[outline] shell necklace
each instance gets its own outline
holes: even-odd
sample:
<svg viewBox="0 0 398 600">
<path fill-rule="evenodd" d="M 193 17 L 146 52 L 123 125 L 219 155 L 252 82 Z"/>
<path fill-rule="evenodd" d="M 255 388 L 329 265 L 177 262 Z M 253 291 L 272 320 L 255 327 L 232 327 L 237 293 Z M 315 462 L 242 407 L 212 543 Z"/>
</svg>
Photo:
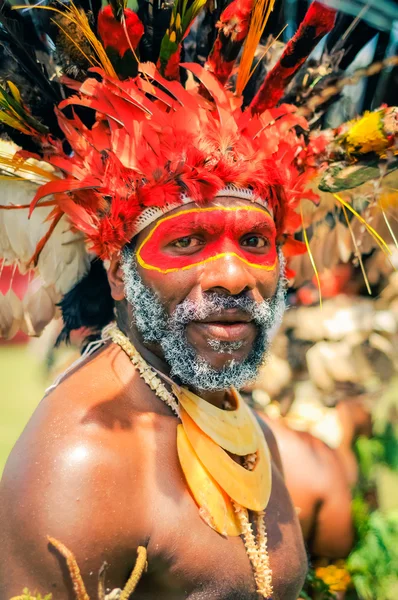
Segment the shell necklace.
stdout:
<svg viewBox="0 0 398 600">
<path fill-rule="evenodd" d="M 155 393 L 183 422 L 177 426 L 177 450 L 181 467 L 188 486 L 199 508 L 200 517 L 211 527 L 224 536 L 235 536 L 242 535 L 247 553 L 252 566 L 258 593 L 265 599 L 270 600 L 272 596 L 272 575 L 267 547 L 267 536 L 264 518 L 264 510 L 270 497 L 272 476 L 270 454 L 261 429 L 252 413 L 235 389 L 231 389 L 236 405 L 236 410 L 222 410 L 212 405 L 188 390 L 172 383 L 172 393 L 167 389 L 154 370 L 149 366 L 130 341 L 114 324 L 106 328 L 106 335 L 122 348 L 145 382 Z M 248 508 L 254 512 L 256 529 L 255 536 L 249 517 Z M 242 457 L 243 466 L 234 460 L 229 453 Z"/>
</svg>

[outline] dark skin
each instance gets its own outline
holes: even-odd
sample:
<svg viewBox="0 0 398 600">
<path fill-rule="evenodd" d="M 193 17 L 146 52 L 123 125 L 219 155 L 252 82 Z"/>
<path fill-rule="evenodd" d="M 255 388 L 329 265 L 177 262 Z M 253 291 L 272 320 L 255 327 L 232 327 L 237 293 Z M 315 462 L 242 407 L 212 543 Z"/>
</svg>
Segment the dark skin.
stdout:
<svg viewBox="0 0 398 600">
<path fill-rule="evenodd" d="M 288 489 L 296 508 L 308 550 L 313 557 L 336 559 L 346 557 L 353 547 L 354 537 L 351 503 L 351 487 L 337 451 L 330 448 L 324 443 L 307 432 L 301 432 L 290 429 L 281 419 L 271 419 L 262 413 L 258 414 L 270 425 L 278 443 Z"/>
<path fill-rule="evenodd" d="M 146 546 L 148 554 L 148 571 L 142 578 L 134 594 L 134 599 L 195 600 L 254 600 L 258 598 L 251 567 L 240 537 L 224 539 L 204 523 L 185 483 L 176 452 L 176 429 L 179 421 L 142 380 L 122 350 L 114 344 L 109 344 L 66 377 L 40 404 L 9 457 L 0 489 L 0 530 L 2 534 L 2 550 L 0 558 L 0 598 L 5 600 L 19 593 L 25 586 L 44 594 L 52 591 L 54 600 L 71 600 L 74 596 L 61 559 L 47 544 L 47 534 L 60 540 L 74 552 L 91 599 L 96 598 L 98 571 L 105 560 L 108 564 L 107 583 L 108 588 L 123 587 L 134 564 L 138 545 Z M 307 564 L 300 527 L 283 479 L 277 446 L 268 425 L 262 424 L 273 459 L 273 487 L 266 518 L 275 594 L 274 600 L 296 600 L 306 572 Z M 270 297 L 275 290 L 279 273 L 247 268 L 229 256 L 216 270 L 211 263 L 197 271 L 154 277 L 148 272 L 141 272 L 145 282 L 156 292 L 168 311 L 186 297 L 194 297 L 208 289 L 234 295 L 244 290 L 257 299 Z M 143 345 L 137 331 L 128 325 L 130 307 L 125 305 L 121 272 L 116 256 L 108 273 L 114 299 L 120 303 L 119 322 L 151 365 L 167 373 L 160 349 Z M 206 395 L 208 400 L 218 405 L 226 397 L 224 392 Z M 212 359 L 211 352 L 197 341 L 198 349 Z"/>
</svg>

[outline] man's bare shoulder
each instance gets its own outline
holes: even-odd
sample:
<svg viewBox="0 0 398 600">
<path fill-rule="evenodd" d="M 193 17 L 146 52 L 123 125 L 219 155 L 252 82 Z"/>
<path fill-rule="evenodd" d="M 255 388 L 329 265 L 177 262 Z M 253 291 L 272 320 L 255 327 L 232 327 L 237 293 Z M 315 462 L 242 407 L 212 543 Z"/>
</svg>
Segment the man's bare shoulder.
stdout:
<svg viewBox="0 0 398 600">
<path fill-rule="evenodd" d="M 41 473 L 44 465 L 49 472 L 55 460 L 60 460 L 65 454 L 66 466 L 73 463 L 74 471 L 89 462 L 89 452 L 103 451 L 110 455 L 112 447 L 119 452 L 121 440 L 134 442 L 133 431 L 137 432 L 137 425 L 145 422 L 145 417 L 150 420 L 143 396 L 139 378 L 137 379 L 135 370 L 124 355 L 114 346 L 110 346 L 88 360 L 66 375 L 56 387 L 48 392 L 37 407 L 11 453 L 5 469 L 5 479 L 11 471 L 16 475 L 21 474 L 25 480 L 27 474 L 21 467 L 21 463 L 30 465 L 30 471 L 39 460 Z"/>
<path fill-rule="evenodd" d="M 70 374 L 42 400 L 10 455 L 0 487 L 0 525 L 4 542 L 3 557 L 0 561 L 0 580 L 4 581 L 5 573 L 15 572 L 14 579 L 21 579 L 18 589 L 10 588 L 10 595 L 20 592 L 25 585 L 40 588 L 40 582 L 51 580 L 55 586 L 61 586 L 61 572 L 54 556 L 49 552 L 47 535 L 60 540 L 74 552 L 85 573 L 90 572 L 97 573 L 103 561 L 111 561 L 116 553 L 134 557 L 136 548 L 148 538 L 150 516 L 143 500 L 143 490 L 149 484 L 145 458 L 151 451 L 161 415 L 151 411 L 151 401 L 126 356 L 116 346 L 110 346 Z M 115 571 L 114 578 L 125 574 L 123 560 L 119 560 L 121 573 Z M 36 571 L 33 580 L 29 579 L 31 571 Z M 18 574 L 25 563 L 27 570 Z M 141 516 L 133 519 L 134 513 Z"/>
</svg>

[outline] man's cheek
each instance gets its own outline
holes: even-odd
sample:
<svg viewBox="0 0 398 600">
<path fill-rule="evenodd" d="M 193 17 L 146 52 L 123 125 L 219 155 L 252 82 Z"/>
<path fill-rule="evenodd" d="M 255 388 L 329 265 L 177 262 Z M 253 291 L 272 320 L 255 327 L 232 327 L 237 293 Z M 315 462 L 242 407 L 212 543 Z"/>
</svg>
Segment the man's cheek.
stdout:
<svg viewBox="0 0 398 600">
<path fill-rule="evenodd" d="M 164 274 L 154 271 L 150 271 L 139 268 L 139 272 L 145 285 L 149 287 L 154 291 L 161 302 L 165 307 L 169 314 L 174 310 L 177 305 L 189 296 L 195 283 L 195 279 L 183 272 L 179 272 Z"/>
</svg>

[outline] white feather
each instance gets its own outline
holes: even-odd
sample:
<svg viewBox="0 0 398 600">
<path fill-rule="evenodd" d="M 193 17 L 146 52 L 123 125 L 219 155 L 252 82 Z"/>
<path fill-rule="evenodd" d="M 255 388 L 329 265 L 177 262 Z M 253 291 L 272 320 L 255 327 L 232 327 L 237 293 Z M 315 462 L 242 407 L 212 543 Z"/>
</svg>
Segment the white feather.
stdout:
<svg viewBox="0 0 398 600">
<path fill-rule="evenodd" d="M 11 307 L 9 302 L 7 298 L 2 294 L 0 294 L 0 337 L 5 337 L 7 338 L 11 330 L 12 326 L 14 320 Z"/>
<path fill-rule="evenodd" d="M 7 264 L 12 264 L 16 260 L 16 256 L 12 249 L 4 222 L 4 218 L 7 211 L 0 210 L 0 260 L 3 260 Z"/>
<path fill-rule="evenodd" d="M 72 231 L 69 223 L 66 217 L 62 217 L 40 255 L 38 263 L 38 272 L 46 285 L 54 285 L 56 291 L 63 295 L 69 291 L 73 286 L 85 276 L 88 271 L 90 262 L 89 255 L 86 248 L 83 235 L 81 233 Z"/>
<path fill-rule="evenodd" d="M 59 316 L 59 310 L 55 304 L 88 272 L 90 261 L 82 233 L 72 231 L 69 221 L 64 215 L 57 225 L 40 253 L 37 266 L 34 270 L 42 280 L 41 287 L 34 286 L 28 292 L 24 300 L 25 315 L 22 317 L 22 306 L 18 318 L 13 313 L 12 304 L 16 305 L 16 296 L 11 304 L 5 296 L 0 297 L 0 337 L 13 337 L 22 324 L 22 329 L 30 335 L 39 335 L 48 322 L 55 316 Z M 52 210 L 52 206 L 36 206 L 29 220 L 29 205 L 38 189 L 35 183 L 9 179 L 2 182 L 0 204 L 5 205 L 19 204 L 28 205 L 26 209 L 0 210 L 0 258 L 7 264 L 17 263 L 20 272 L 23 273 L 33 268 L 30 262 L 39 242 L 48 231 L 52 223 L 45 220 Z"/>
<path fill-rule="evenodd" d="M 52 298 L 47 289 L 43 285 L 37 289 L 30 291 L 25 295 L 23 302 L 24 317 L 21 326 L 22 330 L 30 336 L 39 336 L 47 325 L 55 317 L 55 306 Z"/>
<path fill-rule="evenodd" d="M 20 300 L 16 295 L 14 291 L 10 289 L 5 296 L 0 293 L 0 337 L 3 337 L 7 339 L 11 339 L 17 333 L 20 328 L 23 316 L 22 304 Z"/>
<path fill-rule="evenodd" d="M 27 171 L 26 169 L 20 168 L 16 168 L 16 166 L 8 166 L 3 163 L 0 166 L 1 171 L 7 174 L 21 177 L 29 181 L 39 185 L 48 182 L 49 178 L 43 175 Z M 21 148 L 12 142 L 0 138 L 0 156 L 12 160 L 16 154 Z M 40 168 L 40 169 L 49 173 L 61 173 L 47 162 L 42 161 L 32 158 L 30 158 L 24 161 L 21 161 L 21 165 L 32 165 Z"/>
<path fill-rule="evenodd" d="M 64 216 L 57 225 L 42 251 L 39 258 L 37 271 L 47 286 L 54 285 L 57 291 L 64 295 L 87 273 L 89 266 L 89 258 L 85 245 L 84 238 L 81 233 L 72 231 L 68 219 Z M 39 206 L 33 210 L 30 220 L 28 217 L 29 209 L 7 210 L 0 210 L 0 258 L 3 258 L 6 264 L 17 262 L 21 272 L 25 272 L 30 267 L 29 262 L 32 257 L 39 242 L 47 232 L 51 224 L 46 219 L 52 210 L 52 206 Z M 1 204 L 6 205 L 18 204 L 29 205 L 37 190 L 37 185 L 28 182 L 11 180 L 2 182 L 1 188 L 2 192 Z"/>
<path fill-rule="evenodd" d="M 52 209 L 52 206 L 39 207 L 34 210 L 30 219 L 28 218 L 29 212 L 28 208 L 12 210 L 0 210 L 2 218 L 2 234 L 0 242 L 0 253 L 5 259 L 7 263 L 17 261 L 22 268 L 21 270 L 25 271 L 39 241 L 45 234 L 48 230 L 50 223 L 45 221 Z M 14 204 L 29 205 L 37 190 L 37 186 L 28 182 L 14 181 L 4 181 L 1 187 L 2 195 L 1 204 L 10 206 Z M 8 248 L 7 254 L 4 252 Z"/>
<path fill-rule="evenodd" d="M 21 147 L 9 140 L 6 140 L 2 138 L 0 138 L 0 153 L 1 155 L 6 156 L 13 157 L 18 150 L 21 150 Z"/>
</svg>

